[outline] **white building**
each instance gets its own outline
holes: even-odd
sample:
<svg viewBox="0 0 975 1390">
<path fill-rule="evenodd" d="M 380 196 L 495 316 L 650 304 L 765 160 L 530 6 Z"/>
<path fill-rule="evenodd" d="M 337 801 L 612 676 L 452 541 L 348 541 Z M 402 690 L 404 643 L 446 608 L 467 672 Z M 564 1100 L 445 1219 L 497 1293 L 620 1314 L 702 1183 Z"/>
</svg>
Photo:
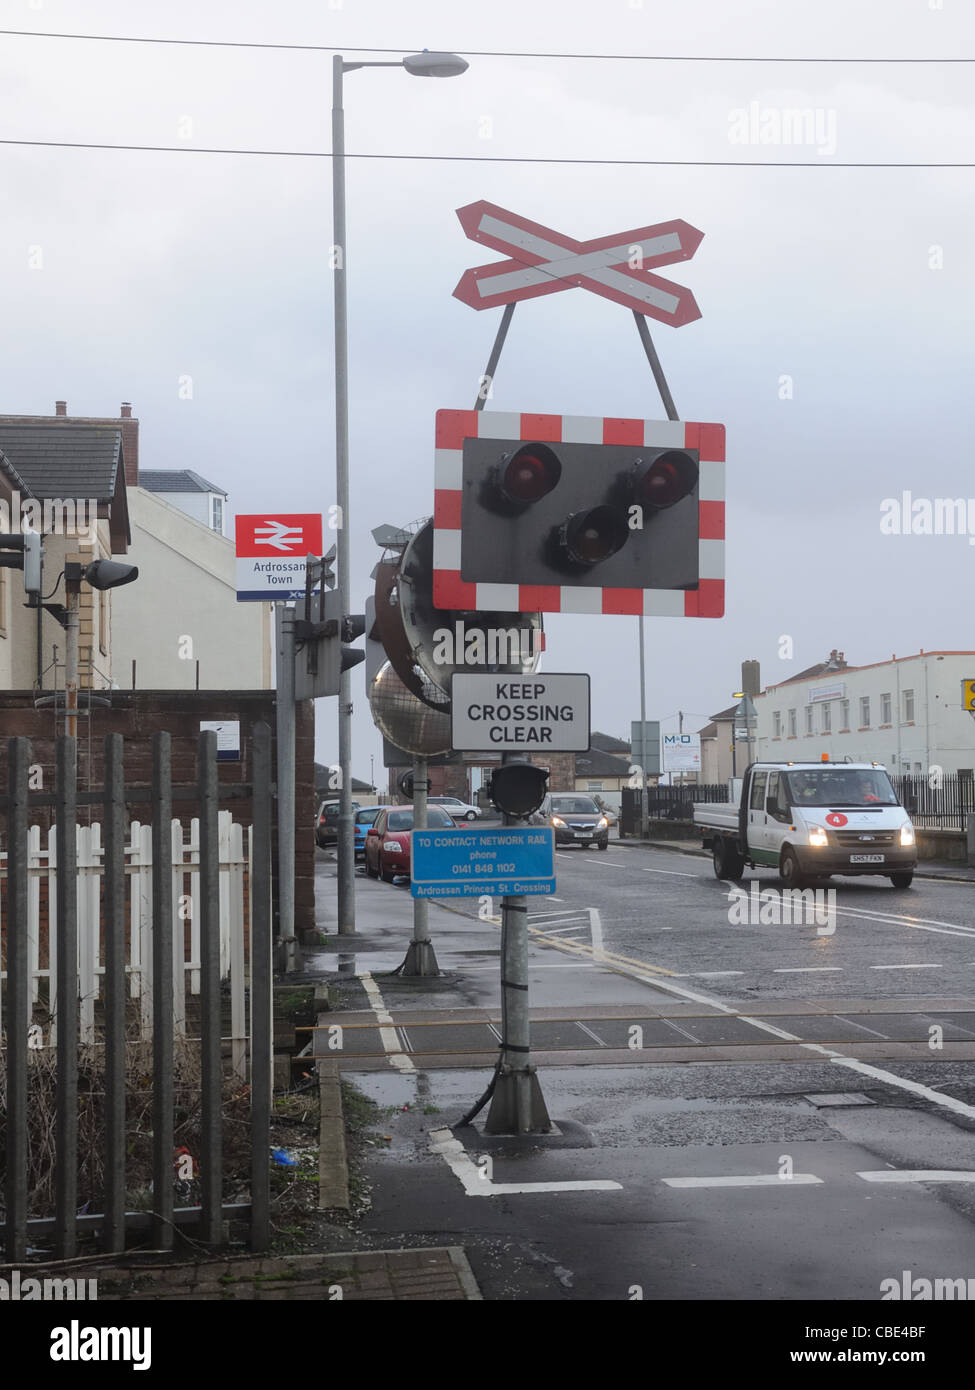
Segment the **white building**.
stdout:
<svg viewBox="0 0 975 1390">
<path fill-rule="evenodd" d="M 975 678 L 975 651 L 923 652 L 861 667 L 848 667 L 842 653 L 833 652 L 829 661 L 765 690 L 754 699 L 757 716 L 755 758 L 766 760 L 818 760 L 826 753 L 832 760 L 877 761 L 894 773 L 927 773 L 934 767 L 972 779 L 975 768 L 975 717 L 962 707 L 962 680 Z"/>
<path fill-rule="evenodd" d="M 226 535 L 226 512 L 227 494 L 216 485 L 209 482 L 191 470 L 162 470 L 140 469 L 138 477 L 139 485 L 162 500 L 193 517 L 203 525 L 221 535 Z"/>
<path fill-rule="evenodd" d="M 131 541 L 126 560 L 139 566 L 140 604 L 117 605 L 113 612 L 114 676 L 123 689 L 196 689 L 254 690 L 272 687 L 270 603 L 236 602 L 235 543 L 145 488 L 129 486 L 128 501 Z"/>
</svg>

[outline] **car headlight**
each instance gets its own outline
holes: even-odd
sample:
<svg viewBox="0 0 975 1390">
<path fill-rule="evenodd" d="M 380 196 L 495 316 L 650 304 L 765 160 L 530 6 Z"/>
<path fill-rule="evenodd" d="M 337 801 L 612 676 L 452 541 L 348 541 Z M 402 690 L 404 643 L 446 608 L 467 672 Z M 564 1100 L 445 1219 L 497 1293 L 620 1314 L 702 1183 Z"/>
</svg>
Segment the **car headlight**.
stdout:
<svg viewBox="0 0 975 1390">
<path fill-rule="evenodd" d="M 915 832 L 913 826 L 909 824 L 902 825 L 900 832 L 900 843 L 902 847 L 910 847 L 915 845 L 916 841 Z"/>
<path fill-rule="evenodd" d="M 828 845 L 829 841 L 827 833 L 824 827 L 814 826 L 809 830 L 808 842 L 811 846 L 820 847 L 824 847 Z"/>
<path fill-rule="evenodd" d="M 551 821 L 552 826 L 555 827 L 565 828 L 566 824 L 559 816 L 552 816 Z"/>
<path fill-rule="evenodd" d="M 398 841 L 390 839 L 382 842 L 382 850 L 393 852 L 394 851 L 400 851 L 402 847 Z"/>
<path fill-rule="evenodd" d="M 604 816 L 600 818 L 597 824 L 597 829 L 607 828 L 609 824 L 608 819 Z"/>
</svg>

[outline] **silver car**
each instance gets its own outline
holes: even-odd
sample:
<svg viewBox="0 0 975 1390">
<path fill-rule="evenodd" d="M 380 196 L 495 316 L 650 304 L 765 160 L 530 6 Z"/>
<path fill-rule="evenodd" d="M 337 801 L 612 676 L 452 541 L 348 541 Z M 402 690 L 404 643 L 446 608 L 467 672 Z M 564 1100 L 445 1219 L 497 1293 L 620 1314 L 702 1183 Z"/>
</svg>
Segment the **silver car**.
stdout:
<svg viewBox="0 0 975 1390">
<path fill-rule="evenodd" d="M 458 798 L 447 796 L 428 797 L 428 804 L 440 806 L 455 820 L 461 820 L 472 821 L 481 817 L 482 813 L 478 807 L 463 802 Z"/>
</svg>

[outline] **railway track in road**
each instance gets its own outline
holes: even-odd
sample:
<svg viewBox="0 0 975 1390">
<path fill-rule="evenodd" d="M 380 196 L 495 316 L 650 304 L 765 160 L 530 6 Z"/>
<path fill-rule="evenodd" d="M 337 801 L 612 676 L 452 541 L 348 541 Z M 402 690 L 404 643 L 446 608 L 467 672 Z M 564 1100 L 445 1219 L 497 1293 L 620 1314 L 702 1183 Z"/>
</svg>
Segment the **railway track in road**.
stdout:
<svg viewBox="0 0 975 1390">
<path fill-rule="evenodd" d="M 892 1002 L 854 1003 L 854 1007 L 816 1006 L 804 1001 L 745 1012 L 673 1004 L 650 1009 L 593 1006 L 532 1011 L 532 1052 L 538 1062 L 580 1064 L 629 1064 L 696 1062 L 809 1061 L 809 1049 L 843 1049 L 844 1056 L 861 1061 L 975 1061 L 975 1000 L 907 1001 Z M 481 1066 L 497 1054 L 501 1039 L 501 1013 L 489 1009 L 397 1011 L 395 1016 L 363 1012 L 336 1014 L 314 1029 L 316 1055 L 339 1060 L 344 1068 L 367 1070 L 385 1067 L 392 1055 L 411 1059 L 416 1068 Z"/>
</svg>

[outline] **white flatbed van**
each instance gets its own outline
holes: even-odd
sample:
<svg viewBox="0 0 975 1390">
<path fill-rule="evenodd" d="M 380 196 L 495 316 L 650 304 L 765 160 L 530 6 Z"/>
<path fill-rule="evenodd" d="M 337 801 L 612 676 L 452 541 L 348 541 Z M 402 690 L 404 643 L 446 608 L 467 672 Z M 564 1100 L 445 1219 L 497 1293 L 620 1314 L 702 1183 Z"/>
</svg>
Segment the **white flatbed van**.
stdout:
<svg viewBox="0 0 975 1390">
<path fill-rule="evenodd" d="M 887 876 L 897 890 L 910 887 L 917 862 L 915 831 L 884 767 L 875 763 L 818 762 L 754 763 L 744 774 L 740 805 L 694 804 L 694 823 L 701 828 L 704 845 L 712 850 L 715 873 L 719 879 L 739 879 L 745 866 L 776 868 L 784 885 L 799 888 L 808 880 L 839 874 Z"/>
</svg>

